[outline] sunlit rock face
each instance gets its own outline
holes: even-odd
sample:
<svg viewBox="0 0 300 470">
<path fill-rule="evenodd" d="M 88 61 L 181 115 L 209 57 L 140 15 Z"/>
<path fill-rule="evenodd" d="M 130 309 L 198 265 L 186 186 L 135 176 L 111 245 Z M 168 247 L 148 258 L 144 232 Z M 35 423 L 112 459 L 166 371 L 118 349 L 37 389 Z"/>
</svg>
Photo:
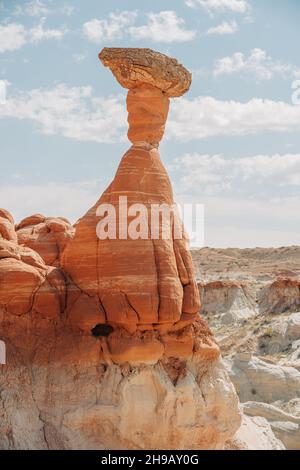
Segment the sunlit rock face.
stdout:
<svg viewBox="0 0 300 470">
<path fill-rule="evenodd" d="M 199 315 L 200 300 L 186 234 L 181 239 L 174 236 L 175 230 L 182 225 L 175 210 L 170 216 L 170 238 L 157 237 L 125 238 L 118 233 L 114 239 L 99 237 L 99 205 L 108 204 L 115 209 L 118 223 L 123 213 L 122 200 L 126 195 L 128 205 L 141 204 L 149 210 L 153 204 L 173 206 L 174 202 L 171 184 L 158 152 L 168 114 L 170 97 L 180 96 L 188 90 L 192 79 L 189 72 L 174 59 L 147 49 L 106 49 L 99 55 L 102 62 L 111 69 L 121 85 L 129 89 L 127 100 L 130 148 L 122 158 L 114 179 L 97 203 L 72 228 L 66 219 L 46 218 L 39 214 L 30 217 L 15 226 L 12 216 L 6 211 L 0 210 L 0 337 L 7 345 L 7 364 L 2 366 L 0 380 L 0 449 L 33 449 L 221 449 L 239 428 L 241 420 L 237 396 L 220 359 L 220 353 L 212 334 Z M 145 228 L 150 231 L 150 217 L 147 211 Z"/>
<path fill-rule="evenodd" d="M 104 49 L 99 56 L 103 63 L 110 68 L 122 86 L 129 88 L 127 103 L 129 129 L 128 136 L 133 145 L 122 158 L 114 179 L 95 206 L 77 223 L 75 235 L 63 253 L 62 266 L 74 283 L 98 305 L 98 320 L 95 308 L 91 308 L 91 321 L 89 321 L 89 309 L 82 316 L 70 309 L 70 320 L 84 329 L 89 329 L 96 323 L 107 322 L 120 332 L 118 341 L 108 340 L 111 353 L 116 347 L 118 359 L 133 344 L 135 359 L 155 361 L 168 352 L 170 343 L 181 335 L 181 353 L 186 357 L 192 357 L 193 353 L 201 354 L 196 333 L 199 322 L 200 300 L 186 234 L 180 240 L 173 237 L 174 229 L 181 224 L 175 211 L 172 215 L 169 239 L 164 239 L 161 235 L 162 227 L 159 228 L 159 239 L 152 238 L 151 209 L 154 205 L 174 207 L 172 187 L 167 173 L 162 163 L 158 150 L 159 143 L 163 136 L 169 109 L 169 96 L 179 96 L 188 90 L 191 78 L 189 72 L 175 60 L 146 49 Z M 136 240 L 129 236 L 124 240 L 118 232 L 115 240 L 97 238 L 96 229 L 98 221 L 97 210 L 100 204 L 112 204 L 116 211 L 118 223 L 125 209 L 119 203 L 126 197 L 128 207 L 140 202 L 146 210 L 146 235 Z M 203 354 L 216 358 L 219 353 L 208 330 L 203 336 Z M 125 337 L 121 349 L 122 338 L 126 333 L 132 334 L 132 340 Z M 149 354 L 149 348 L 155 350 L 155 355 Z M 201 331 L 205 328 L 201 322 Z"/>
</svg>

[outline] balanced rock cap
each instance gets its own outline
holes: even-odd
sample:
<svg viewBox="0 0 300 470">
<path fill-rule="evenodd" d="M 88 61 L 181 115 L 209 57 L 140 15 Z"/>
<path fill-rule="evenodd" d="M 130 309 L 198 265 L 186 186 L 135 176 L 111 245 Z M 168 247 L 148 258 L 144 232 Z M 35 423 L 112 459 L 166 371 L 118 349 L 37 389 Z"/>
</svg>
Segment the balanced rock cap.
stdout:
<svg viewBox="0 0 300 470">
<path fill-rule="evenodd" d="M 179 97 L 188 91 L 191 84 L 192 78 L 191 73 L 176 60 L 165 55 L 147 48 L 105 48 L 99 53 L 99 58 L 104 65 L 110 69 L 122 87 L 129 89 L 133 89 L 145 84 L 149 84 L 158 88 L 169 97 Z"/>
</svg>

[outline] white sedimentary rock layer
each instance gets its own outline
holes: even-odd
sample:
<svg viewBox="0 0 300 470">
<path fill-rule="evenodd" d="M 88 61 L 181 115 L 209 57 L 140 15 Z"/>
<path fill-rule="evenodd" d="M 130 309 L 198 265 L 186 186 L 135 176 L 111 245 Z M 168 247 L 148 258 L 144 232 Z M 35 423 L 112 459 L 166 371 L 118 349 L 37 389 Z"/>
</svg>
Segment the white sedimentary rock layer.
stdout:
<svg viewBox="0 0 300 470">
<path fill-rule="evenodd" d="M 228 444 L 228 449 L 237 450 L 285 450 L 285 446 L 283 444 L 274 434 L 270 425 L 266 419 L 261 417 L 250 417 L 244 415 L 241 427 L 239 429 L 234 437 Z"/>
<path fill-rule="evenodd" d="M 243 409 L 246 414 L 252 416 L 260 416 L 267 419 L 276 437 L 283 442 L 287 449 L 292 450 L 300 450 L 300 416 L 295 416 L 285 412 L 275 406 L 263 403 L 252 402 L 248 402 L 243 405 Z"/>
<path fill-rule="evenodd" d="M 233 360 L 226 360 L 229 374 L 234 384 L 242 402 L 254 400 L 271 403 L 277 400 L 287 401 L 300 396 L 300 372 L 292 367 L 286 367 L 266 362 L 256 357 L 249 353 L 236 354 Z"/>
<path fill-rule="evenodd" d="M 226 441 L 232 437 L 240 426 L 241 416 L 237 395 L 221 361 L 213 363 L 188 363 L 175 380 L 165 363 L 159 363 L 154 366 L 144 365 L 137 367 L 112 365 L 105 368 L 94 364 L 79 367 L 75 364 L 64 365 L 60 363 L 29 367 L 19 364 L 7 368 L 0 378 L 1 401 L 0 448 L 5 449 L 222 449 Z M 12 431 L 7 434 L 8 427 Z"/>
<path fill-rule="evenodd" d="M 201 314 L 210 316 L 210 323 L 212 327 L 216 323 L 228 325 L 240 322 L 256 316 L 258 312 L 257 306 L 247 287 L 239 283 L 231 281 L 221 281 L 217 282 L 211 282 L 204 284 L 198 284 L 202 303 Z"/>
</svg>

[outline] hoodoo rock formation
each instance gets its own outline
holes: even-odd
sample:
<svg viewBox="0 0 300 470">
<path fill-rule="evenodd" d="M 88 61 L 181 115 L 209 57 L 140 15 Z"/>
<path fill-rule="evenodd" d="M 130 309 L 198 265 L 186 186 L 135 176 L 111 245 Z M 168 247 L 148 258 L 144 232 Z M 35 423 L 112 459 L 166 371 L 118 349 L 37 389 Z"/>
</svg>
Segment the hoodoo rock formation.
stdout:
<svg viewBox="0 0 300 470">
<path fill-rule="evenodd" d="M 241 423 L 241 414 L 236 393 L 220 358 L 220 352 L 209 329 L 199 315 L 200 301 L 186 234 L 178 238 L 174 232 L 181 224 L 176 211 L 172 211 L 169 226 L 169 237 L 163 238 L 164 226 L 159 224 L 158 236 L 152 238 L 152 227 L 149 212 L 142 219 L 147 228 L 147 236 L 132 238 L 119 231 L 119 222 L 124 213 L 122 205 L 126 196 L 128 208 L 137 203 L 149 210 L 154 205 L 174 206 L 171 184 L 158 152 L 168 114 L 170 98 L 180 96 L 188 90 L 192 76 L 175 60 L 148 49 L 104 49 L 99 56 L 103 64 L 109 67 L 121 85 L 129 89 L 127 100 L 130 148 L 123 157 L 113 181 L 95 205 L 73 227 L 64 219 L 34 215 L 15 225 L 12 217 L 6 210 L 0 210 L 0 339 L 6 343 L 7 363 L 0 368 L 0 449 L 222 449 L 229 446 Z M 116 237 L 103 239 L 99 235 L 99 207 L 102 203 L 115 209 L 117 225 Z M 137 213 L 130 213 L 131 222 Z"/>
<path fill-rule="evenodd" d="M 199 356 L 217 358 L 219 351 L 205 325 L 199 318 L 200 301 L 191 257 L 186 236 L 175 238 L 173 233 L 181 225 L 175 210 L 171 215 L 169 237 L 162 238 L 163 224 L 157 226 L 158 236 L 154 238 L 151 211 L 154 206 L 175 207 L 170 180 L 160 158 L 158 147 L 163 136 L 169 109 L 169 97 L 183 95 L 188 89 L 192 80 L 189 72 L 175 60 L 148 49 L 105 49 L 98 55 L 104 65 L 110 68 L 122 86 L 129 88 L 127 99 L 128 120 L 129 124 L 128 137 L 133 145 L 123 157 L 113 181 L 93 208 L 77 223 L 75 235 L 65 249 L 62 259 L 62 267 L 86 298 L 92 299 L 90 309 L 78 311 L 77 303 L 69 312 L 70 322 L 89 332 L 97 324 L 108 323 L 115 331 L 107 340 L 109 350 L 114 362 L 134 361 L 155 362 L 165 355 L 185 357 Z M 116 233 L 116 240 L 97 238 L 96 228 L 99 221 L 97 210 L 101 204 L 112 204 L 117 215 L 117 228 L 121 217 L 127 216 L 127 209 L 120 202 L 126 198 L 127 207 L 141 203 L 146 210 L 147 233 L 139 239 L 133 239 L 127 234 Z"/>
</svg>

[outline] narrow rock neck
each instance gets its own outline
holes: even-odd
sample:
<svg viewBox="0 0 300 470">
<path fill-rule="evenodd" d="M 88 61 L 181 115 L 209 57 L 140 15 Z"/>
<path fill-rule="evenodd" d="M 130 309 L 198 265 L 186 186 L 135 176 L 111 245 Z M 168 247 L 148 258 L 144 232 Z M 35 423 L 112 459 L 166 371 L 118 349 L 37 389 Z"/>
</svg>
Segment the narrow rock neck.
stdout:
<svg viewBox="0 0 300 470">
<path fill-rule="evenodd" d="M 150 85 L 142 85 L 144 86 L 129 90 L 127 97 L 127 101 L 128 121 L 129 125 L 128 136 L 129 140 L 135 145 L 140 145 L 147 144 L 151 147 L 158 147 L 161 140 L 164 134 L 166 121 L 168 116 L 169 106 L 169 98 L 165 95 L 157 88 Z"/>
</svg>

